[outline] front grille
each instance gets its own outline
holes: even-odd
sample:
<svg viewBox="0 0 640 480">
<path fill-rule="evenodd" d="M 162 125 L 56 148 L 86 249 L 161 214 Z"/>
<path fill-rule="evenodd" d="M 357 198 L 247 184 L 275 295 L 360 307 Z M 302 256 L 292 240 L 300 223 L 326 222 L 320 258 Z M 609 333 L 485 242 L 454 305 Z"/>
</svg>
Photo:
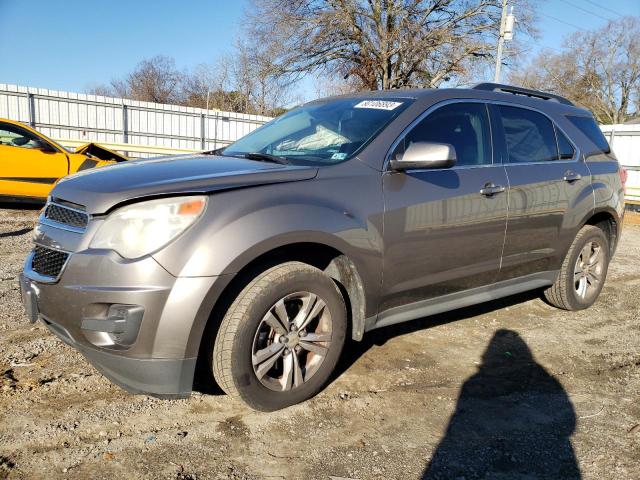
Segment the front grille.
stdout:
<svg viewBox="0 0 640 480">
<path fill-rule="evenodd" d="M 57 204 L 49 204 L 46 208 L 44 216 L 47 219 L 77 228 L 86 228 L 88 221 L 88 215 L 82 212 L 64 207 Z"/>
<path fill-rule="evenodd" d="M 39 246 L 35 246 L 31 265 L 31 269 L 42 276 L 54 278 L 58 277 L 68 258 L 69 254 L 67 253 Z"/>
</svg>

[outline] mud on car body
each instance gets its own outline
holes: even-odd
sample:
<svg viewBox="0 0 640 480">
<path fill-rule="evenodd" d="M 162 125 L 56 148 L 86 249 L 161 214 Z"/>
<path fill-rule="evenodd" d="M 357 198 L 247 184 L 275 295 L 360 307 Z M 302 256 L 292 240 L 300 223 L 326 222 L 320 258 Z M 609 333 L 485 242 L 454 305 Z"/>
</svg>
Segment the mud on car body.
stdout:
<svg viewBox="0 0 640 480">
<path fill-rule="evenodd" d="M 624 209 L 621 170 L 589 113 L 554 95 L 502 85 L 482 84 L 472 89 L 415 90 L 367 93 L 314 101 L 283 115 L 221 151 L 127 163 L 72 176 L 57 183 L 38 224 L 21 283 L 25 306 L 32 321 L 42 320 L 54 334 L 83 353 L 105 375 L 128 390 L 163 396 L 186 396 L 193 389 L 196 364 L 203 380 L 261 410 L 272 410 L 303 401 L 319 391 L 331 375 L 348 337 L 358 341 L 372 329 L 541 287 L 550 303 L 570 311 L 588 307 L 597 299 L 620 234 Z"/>
</svg>

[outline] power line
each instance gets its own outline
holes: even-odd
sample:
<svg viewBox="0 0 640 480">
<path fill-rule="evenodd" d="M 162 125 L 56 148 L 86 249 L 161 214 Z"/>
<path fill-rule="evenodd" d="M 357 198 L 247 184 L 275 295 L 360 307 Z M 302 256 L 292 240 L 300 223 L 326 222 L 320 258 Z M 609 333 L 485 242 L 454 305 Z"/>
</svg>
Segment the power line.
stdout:
<svg viewBox="0 0 640 480">
<path fill-rule="evenodd" d="M 622 17 L 626 16 L 625 15 L 614 10 L 608 7 L 604 7 L 601 5 L 591 0 L 584 0 L 591 4 L 597 7 L 612 13 L 618 16 Z"/>
<path fill-rule="evenodd" d="M 611 19 L 587 9 L 586 9 L 567 0 L 562 0 L 562 1 L 571 6 L 594 16 L 605 20 L 610 21 Z"/>
<path fill-rule="evenodd" d="M 559 22 L 577 29 L 583 31 L 588 31 L 582 27 L 580 27 L 576 25 L 553 16 L 548 14 L 544 13 L 541 12 L 542 15 L 552 19 Z"/>
<path fill-rule="evenodd" d="M 531 51 L 538 55 L 543 54 L 545 50 L 549 51 L 556 55 L 561 55 L 569 53 L 569 49 L 564 47 L 546 45 L 535 39 L 529 40 L 538 47 L 537 50 Z M 531 52 L 527 51 L 527 55 Z"/>
<path fill-rule="evenodd" d="M 562 54 L 567 53 L 567 49 L 555 47 L 543 44 L 536 40 L 532 40 L 532 42 L 536 44 L 539 48 L 539 53 L 543 52 L 545 50 L 550 50 L 556 54 Z"/>
</svg>

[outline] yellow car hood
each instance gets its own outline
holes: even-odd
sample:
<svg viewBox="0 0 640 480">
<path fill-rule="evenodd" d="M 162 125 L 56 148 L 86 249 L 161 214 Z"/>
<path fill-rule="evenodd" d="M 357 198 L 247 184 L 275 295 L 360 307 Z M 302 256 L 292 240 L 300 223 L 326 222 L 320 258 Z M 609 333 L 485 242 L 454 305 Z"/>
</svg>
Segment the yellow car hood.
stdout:
<svg viewBox="0 0 640 480">
<path fill-rule="evenodd" d="M 76 149 L 74 153 L 85 155 L 89 157 L 94 157 L 100 160 L 112 161 L 117 162 L 127 161 L 128 158 L 118 153 L 108 149 L 100 145 L 93 143 L 88 143 L 81 146 Z"/>
</svg>

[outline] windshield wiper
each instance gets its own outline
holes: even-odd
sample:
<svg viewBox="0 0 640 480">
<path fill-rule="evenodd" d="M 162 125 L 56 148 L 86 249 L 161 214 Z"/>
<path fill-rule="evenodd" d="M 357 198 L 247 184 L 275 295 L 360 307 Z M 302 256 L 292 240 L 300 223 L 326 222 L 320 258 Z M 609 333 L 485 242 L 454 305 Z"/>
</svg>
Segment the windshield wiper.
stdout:
<svg viewBox="0 0 640 480">
<path fill-rule="evenodd" d="M 213 155 L 218 156 L 216 155 L 221 155 L 223 150 L 226 148 L 224 147 L 219 147 L 219 148 L 207 151 L 203 151 L 202 154 L 205 155 Z"/>
<path fill-rule="evenodd" d="M 258 152 L 253 152 L 249 153 L 243 153 L 244 158 L 254 160 L 263 161 L 281 164 L 286 165 L 290 165 L 291 163 L 287 158 L 279 156 Z"/>
</svg>

